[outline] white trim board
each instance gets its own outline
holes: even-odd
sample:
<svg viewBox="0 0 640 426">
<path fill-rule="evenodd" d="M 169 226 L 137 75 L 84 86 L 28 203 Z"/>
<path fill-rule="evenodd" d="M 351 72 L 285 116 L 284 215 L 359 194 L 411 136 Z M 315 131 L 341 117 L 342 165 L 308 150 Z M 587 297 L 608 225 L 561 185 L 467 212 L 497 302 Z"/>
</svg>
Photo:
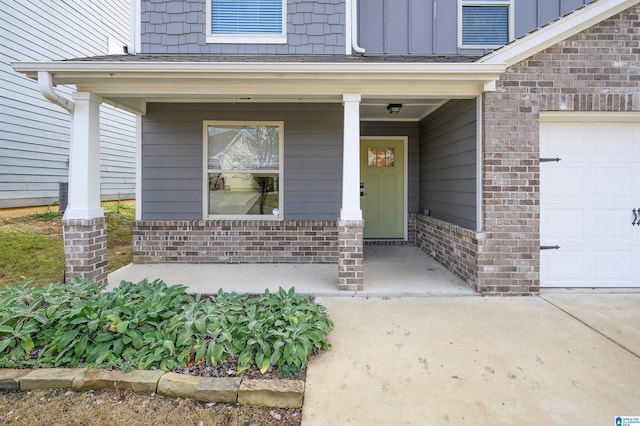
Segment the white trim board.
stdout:
<svg viewBox="0 0 640 426">
<path fill-rule="evenodd" d="M 539 121 L 542 122 L 640 122 L 640 112 L 599 112 L 563 111 L 554 112 L 541 112 L 539 115 Z"/>
<path fill-rule="evenodd" d="M 476 63 L 491 64 L 503 64 L 511 66 L 600 22 L 637 4 L 639 0 L 598 0 L 578 10 L 511 43 L 479 59 Z"/>
</svg>

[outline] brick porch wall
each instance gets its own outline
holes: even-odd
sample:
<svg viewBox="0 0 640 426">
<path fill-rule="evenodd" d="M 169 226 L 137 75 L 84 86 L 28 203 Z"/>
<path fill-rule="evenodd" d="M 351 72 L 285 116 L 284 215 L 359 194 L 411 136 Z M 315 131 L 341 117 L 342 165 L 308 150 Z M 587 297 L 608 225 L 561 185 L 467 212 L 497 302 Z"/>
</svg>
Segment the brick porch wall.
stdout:
<svg viewBox="0 0 640 426">
<path fill-rule="evenodd" d="M 540 210 L 539 205 L 539 112 L 544 111 L 640 111 L 640 6 L 635 6 L 509 68 L 497 83 L 497 91 L 483 96 L 483 213 L 486 238 L 478 258 L 478 291 L 486 294 L 509 295 L 531 295 L 539 293 L 539 243 Z"/>
<path fill-rule="evenodd" d="M 364 269 L 363 263 L 364 257 L 363 249 L 364 233 L 364 221 L 360 220 L 338 220 L 338 227 L 339 240 L 338 249 L 339 256 L 338 261 L 338 288 L 342 291 L 363 291 L 364 287 L 363 285 Z"/>
<path fill-rule="evenodd" d="M 134 263 L 338 263 L 338 232 L 336 222 L 330 221 L 280 221 L 234 220 L 174 221 L 160 221 L 145 220 L 134 222 L 133 235 Z"/>
<path fill-rule="evenodd" d="M 76 278 L 83 279 L 93 278 L 98 285 L 107 282 L 107 221 L 105 217 L 92 219 L 85 220 L 75 219 L 62 221 L 65 261 L 65 282 L 73 282 Z"/>
<path fill-rule="evenodd" d="M 477 264 L 478 252 L 483 241 L 483 234 L 467 229 L 421 214 L 412 213 L 409 222 L 415 224 L 416 246 L 439 262 L 456 275 L 477 290 Z"/>
</svg>

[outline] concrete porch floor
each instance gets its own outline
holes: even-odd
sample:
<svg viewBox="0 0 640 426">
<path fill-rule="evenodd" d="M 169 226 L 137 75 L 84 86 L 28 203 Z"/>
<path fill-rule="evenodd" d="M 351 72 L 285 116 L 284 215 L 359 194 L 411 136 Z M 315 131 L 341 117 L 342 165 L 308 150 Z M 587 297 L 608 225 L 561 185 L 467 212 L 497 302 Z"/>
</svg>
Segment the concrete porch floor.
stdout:
<svg viewBox="0 0 640 426">
<path fill-rule="evenodd" d="M 348 292 L 339 292 L 337 281 L 338 268 L 336 264 L 130 264 L 108 275 L 109 288 L 115 287 L 123 280 L 137 282 L 146 278 L 150 280 L 161 279 L 168 284 L 183 284 L 188 286 L 191 293 L 214 294 L 221 288 L 225 291 L 234 291 L 240 293 L 261 293 L 267 288 L 271 291 L 275 291 L 280 287 L 287 289 L 294 286 L 298 293 L 316 296 L 342 296 L 352 294 Z M 468 296 L 477 294 L 465 283 L 432 258 L 414 246 L 364 246 L 364 291 L 356 294 L 363 296 Z"/>
</svg>

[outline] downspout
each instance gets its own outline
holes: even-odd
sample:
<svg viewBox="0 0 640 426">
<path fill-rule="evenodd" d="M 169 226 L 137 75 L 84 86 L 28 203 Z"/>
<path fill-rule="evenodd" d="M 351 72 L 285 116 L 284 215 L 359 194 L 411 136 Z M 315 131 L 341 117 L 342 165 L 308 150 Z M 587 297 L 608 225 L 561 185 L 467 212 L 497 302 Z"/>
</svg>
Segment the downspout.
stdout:
<svg viewBox="0 0 640 426">
<path fill-rule="evenodd" d="M 52 73 L 45 71 L 38 71 L 38 88 L 40 92 L 46 99 L 55 104 L 60 106 L 65 109 L 70 113 L 73 113 L 74 107 L 74 102 L 70 99 L 64 97 L 60 95 L 54 90 L 53 86 L 53 82 Z"/>
<path fill-rule="evenodd" d="M 351 36 L 352 48 L 355 53 L 361 54 L 365 54 L 365 49 L 358 45 L 358 15 L 357 10 L 358 12 L 357 6 L 358 0 L 352 0 L 351 9 Z"/>
</svg>

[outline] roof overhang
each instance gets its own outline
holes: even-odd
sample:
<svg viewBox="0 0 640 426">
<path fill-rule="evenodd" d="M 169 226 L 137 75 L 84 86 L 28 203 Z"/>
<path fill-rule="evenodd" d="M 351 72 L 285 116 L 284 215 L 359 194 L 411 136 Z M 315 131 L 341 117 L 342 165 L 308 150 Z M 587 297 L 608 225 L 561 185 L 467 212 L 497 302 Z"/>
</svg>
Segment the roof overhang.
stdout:
<svg viewBox="0 0 640 426">
<path fill-rule="evenodd" d="M 247 100 L 255 102 L 287 101 L 310 102 L 341 102 L 344 93 L 359 93 L 364 98 L 399 98 L 408 99 L 465 98 L 474 97 L 494 87 L 494 83 L 505 70 L 503 64 L 453 63 L 323 63 L 281 62 L 274 63 L 257 62 L 155 62 L 83 61 L 20 62 L 12 64 L 15 70 L 37 80 L 39 72 L 49 72 L 55 85 L 74 84 L 78 91 L 92 92 L 103 97 L 104 102 L 135 112 L 144 113 L 146 103 L 155 101 L 192 102 L 233 102 Z"/>
<path fill-rule="evenodd" d="M 598 0 L 583 7 L 507 45 L 481 58 L 476 62 L 486 64 L 503 64 L 509 67 L 566 39 L 594 25 L 639 3 L 640 0 Z"/>
</svg>

